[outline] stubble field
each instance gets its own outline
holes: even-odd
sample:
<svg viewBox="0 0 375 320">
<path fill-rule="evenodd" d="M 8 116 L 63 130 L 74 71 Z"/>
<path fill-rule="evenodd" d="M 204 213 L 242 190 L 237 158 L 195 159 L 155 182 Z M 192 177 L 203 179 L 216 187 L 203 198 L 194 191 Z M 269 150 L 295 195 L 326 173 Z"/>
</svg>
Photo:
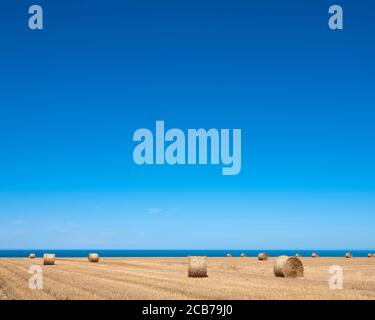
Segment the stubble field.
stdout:
<svg viewBox="0 0 375 320">
<path fill-rule="evenodd" d="M 84 258 L 57 258 L 56 265 L 42 266 L 42 259 L 0 258 L 0 299 L 142 299 L 296 299 L 375 299 L 375 258 L 355 258 L 351 259 L 339 258 L 302 258 L 305 270 L 305 277 L 298 279 L 276 278 L 273 273 L 274 257 L 266 261 L 259 261 L 255 258 L 207 258 L 208 278 L 193 279 L 187 277 L 187 258 L 102 258 L 99 263 L 90 263 Z M 328 270 L 331 265 L 340 265 L 344 272 L 344 290 L 330 290 L 328 283 L 329 275 Z M 28 284 L 29 278 L 33 275 L 28 273 L 30 265 L 40 265 L 43 269 L 43 290 L 31 290 Z"/>
</svg>

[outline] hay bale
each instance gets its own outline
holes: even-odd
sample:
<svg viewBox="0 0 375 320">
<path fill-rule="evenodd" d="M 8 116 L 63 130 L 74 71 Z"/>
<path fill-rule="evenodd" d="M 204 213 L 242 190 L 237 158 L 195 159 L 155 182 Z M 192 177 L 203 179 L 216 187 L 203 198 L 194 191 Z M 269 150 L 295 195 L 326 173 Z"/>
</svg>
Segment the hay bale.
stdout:
<svg viewBox="0 0 375 320">
<path fill-rule="evenodd" d="M 267 253 L 259 253 L 258 258 L 259 261 L 264 261 L 268 260 L 269 256 Z"/>
<path fill-rule="evenodd" d="M 88 256 L 88 261 L 91 262 L 99 262 L 99 254 L 95 253 L 89 253 Z"/>
<path fill-rule="evenodd" d="M 43 257 L 43 264 L 46 265 L 54 265 L 55 263 L 55 254 L 44 254 Z"/>
<path fill-rule="evenodd" d="M 345 258 L 352 258 L 353 256 L 353 254 L 349 252 L 350 253 L 347 253 L 345 254 Z"/>
<path fill-rule="evenodd" d="M 241 257 L 246 257 L 246 254 L 245 253 L 241 253 L 240 256 Z"/>
<path fill-rule="evenodd" d="M 36 254 L 34 253 L 30 253 L 28 256 L 29 259 L 35 259 L 36 258 Z"/>
<path fill-rule="evenodd" d="M 296 257 L 281 256 L 277 258 L 277 259 L 274 266 L 274 273 L 276 277 L 290 277 L 292 278 L 303 277 L 304 273 L 304 268 L 302 263 L 301 260 Z"/>
<path fill-rule="evenodd" d="M 298 253 L 294 256 L 298 258 L 302 257 L 301 254 Z"/>
<path fill-rule="evenodd" d="M 233 257 L 234 256 L 230 253 L 229 253 L 225 256 L 229 257 Z"/>
<path fill-rule="evenodd" d="M 317 258 L 320 256 L 316 253 L 312 253 L 312 258 Z"/>
<path fill-rule="evenodd" d="M 188 277 L 197 278 L 203 278 L 208 276 L 207 274 L 207 270 L 206 257 L 204 256 L 190 256 L 189 259 L 188 273 Z"/>
</svg>

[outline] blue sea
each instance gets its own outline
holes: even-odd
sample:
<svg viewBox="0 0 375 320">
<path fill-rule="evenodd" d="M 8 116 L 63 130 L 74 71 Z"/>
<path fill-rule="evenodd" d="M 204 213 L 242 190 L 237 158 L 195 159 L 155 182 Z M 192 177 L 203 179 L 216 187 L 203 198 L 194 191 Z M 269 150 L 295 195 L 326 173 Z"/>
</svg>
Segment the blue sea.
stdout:
<svg viewBox="0 0 375 320">
<path fill-rule="evenodd" d="M 31 249 L 29 250 L 0 250 L 0 257 L 6 257 L 10 258 L 15 257 L 27 257 L 30 252 L 35 253 L 37 257 L 41 257 L 45 253 L 55 253 L 57 257 L 86 257 L 91 252 L 96 252 L 102 257 L 178 257 L 197 256 L 220 257 L 225 257 L 229 252 L 235 257 L 243 253 L 250 257 L 256 257 L 261 252 L 267 252 L 272 257 L 283 255 L 294 256 L 297 252 L 306 257 L 310 257 L 313 252 L 317 253 L 322 257 L 343 257 L 346 252 L 352 252 L 354 257 L 367 257 L 368 253 L 375 253 L 375 250 L 317 250 L 313 251 L 309 250 L 228 250 L 149 250 L 105 250 L 95 249 L 73 250 L 65 250 L 43 249 L 35 250 Z"/>
</svg>

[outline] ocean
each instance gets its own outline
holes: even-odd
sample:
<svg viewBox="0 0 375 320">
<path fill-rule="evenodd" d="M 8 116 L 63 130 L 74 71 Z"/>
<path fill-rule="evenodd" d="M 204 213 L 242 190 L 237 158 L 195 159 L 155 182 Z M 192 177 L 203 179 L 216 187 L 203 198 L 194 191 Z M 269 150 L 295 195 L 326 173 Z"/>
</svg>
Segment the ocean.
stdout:
<svg viewBox="0 0 375 320">
<path fill-rule="evenodd" d="M 73 250 L 67 250 L 41 249 L 35 250 L 31 249 L 25 250 L 0 250 L 0 257 L 16 258 L 27 257 L 30 252 L 35 253 L 37 257 L 42 257 L 44 253 L 55 253 L 57 257 L 86 257 L 91 252 L 96 252 L 102 257 L 179 257 L 196 256 L 219 257 L 225 257 L 229 252 L 235 257 L 243 253 L 250 257 L 256 257 L 261 252 L 267 252 L 272 257 L 283 255 L 293 256 L 297 253 L 299 253 L 303 256 L 310 257 L 313 252 L 318 253 L 320 257 L 344 257 L 346 252 L 351 252 L 354 257 L 367 257 L 368 253 L 375 253 L 375 250 L 292 250 L 211 250 L 107 250 L 95 249 Z"/>
</svg>

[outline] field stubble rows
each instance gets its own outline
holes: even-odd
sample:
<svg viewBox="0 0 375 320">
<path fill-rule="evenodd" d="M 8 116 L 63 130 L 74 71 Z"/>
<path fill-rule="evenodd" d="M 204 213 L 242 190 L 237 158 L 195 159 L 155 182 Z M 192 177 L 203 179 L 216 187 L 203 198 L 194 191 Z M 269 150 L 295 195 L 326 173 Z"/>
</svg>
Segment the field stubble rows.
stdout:
<svg viewBox="0 0 375 320">
<path fill-rule="evenodd" d="M 253 258 L 208 258 L 208 278 L 193 279 L 187 277 L 187 259 L 181 258 L 102 258 L 99 263 L 90 263 L 84 258 L 62 258 L 56 260 L 56 265 L 43 266 L 43 290 L 31 290 L 28 286 L 28 280 L 31 276 L 28 272 L 30 265 L 42 265 L 42 259 L 0 258 L 0 298 L 17 299 L 155 299 L 317 299 L 375 299 L 375 259 L 359 258 L 350 259 L 338 258 L 302 258 L 305 269 L 305 277 L 298 279 L 275 278 L 273 271 L 274 257 L 264 262 Z M 340 265 L 344 271 L 344 290 L 331 290 L 328 285 L 328 270 L 331 265 Z"/>
</svg>

